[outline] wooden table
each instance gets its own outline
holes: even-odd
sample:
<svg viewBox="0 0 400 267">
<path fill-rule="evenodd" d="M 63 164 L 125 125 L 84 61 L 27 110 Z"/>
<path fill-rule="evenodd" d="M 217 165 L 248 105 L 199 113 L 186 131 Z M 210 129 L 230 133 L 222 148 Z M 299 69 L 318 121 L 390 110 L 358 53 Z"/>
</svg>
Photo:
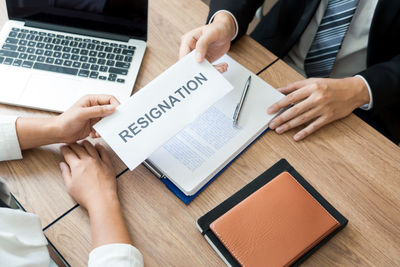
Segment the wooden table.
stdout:
<svg viewBox="0 0 400 267">
<path fill-rule="evenodd" d="M 279 136 L 270 130 L 244 153 L 187 207 L 145 168 L 141 165 L 132 172 L 123 172 L 118 179 L 119 194 L 133 242 L 143 254 L 146 266 L 220 266 L 224 264 L 197 230 L 194 224 L 198 218 L 238 190 L 281 158 L 285 158 L 324 196 L 349 219 L 349 225 L 306 261 L 304 265 L 348 265 L 394 266 L 400 264 L 400 149 L 355 116 L 351 116 L 327 126 L 304 141 L 297 143 L 292 140 L 294 130 Z M 61 159 L 56 145 L 24 152 L 24 160 L 0 163 L 0 176 L 5 177 L 16 197 L 26 210 L 37 213 L 42 219 L 46 235 L 71 266 L 85 266 L 91 249 L 89 222 L 86 211 L 77 205 L 66 193 L 58 169 L 58 163 Z M 181 34 L 204 23 L 208 7 L 198 0 L 150 0 L 148 49 L 134 91 L 142 87 L 176 61 Z M 229 55 L 257 74 L 277 58 L 248 37 L 244 37 L 234 45 Z M 280 60 L 259 75 L 273 86 L 278 87 L 303 78 Z M 0 105 L 0 114 L 24 114 L 43 115 L 43 112 Z M 126 167 L 109 149 L 117 169 L 121 172 Z M 4 12 L 4 7 L 0 5 L 0 11 Z"/>
<path fill-rule="evenodd" d="M 6 179 L 11 190 L 24 209 L 40 215 L 44 229 L 70 209 L 76 204 L 65 191 L 58 165 L 62 158 L 59 152 L 60 145 L 50 145 L 23 153 L 24 159 L 20 161 L 14 161 L 0 163 L 0 175 Z M 183 1 L 149 0 L 149 19 L 148 46 L 133 93 L 144 86 L 178 60 L 178 52 L 181 36 L 194 27 L 204 24 L 209 8 L 199 0 Z M 271 53 L 265 53 L 265 49 L 251 38 L 247 37 L 238 42 L 230 54 L 242 64 L 247 65 L 252 72 L 260 72 L 266 65 L 272 62 L 277 58 Z M 0 114 L 40 116 L 49 113 L 8 106 L 0 104 Z M 109 150 L 118 174 L 127 168 L 110 148 Z M 0 22 L 2 26 L 7 18 L 4 0 L 0 2 Z M 105 143 L 100 140 L 91 140 L 95 142 Z"/>
</svg>

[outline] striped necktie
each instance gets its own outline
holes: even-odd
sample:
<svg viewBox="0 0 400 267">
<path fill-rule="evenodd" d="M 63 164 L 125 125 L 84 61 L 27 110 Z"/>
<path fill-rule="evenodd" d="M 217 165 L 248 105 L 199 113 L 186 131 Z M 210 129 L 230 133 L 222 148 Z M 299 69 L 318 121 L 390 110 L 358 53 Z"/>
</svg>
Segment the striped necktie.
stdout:
<svg viewBox="0 0 400 267">
<path fill-rule="evenodd" d="M 341 47 L 345 35 L 348 29 L 353 16 L 356 10 L 359 0 L 329 0 L 327 8 L 318 28 L 318 29 L 304 63 L 304 68 L 308 77 L 329 77 L 335 61 L 337 54 Z"/>
</svg>

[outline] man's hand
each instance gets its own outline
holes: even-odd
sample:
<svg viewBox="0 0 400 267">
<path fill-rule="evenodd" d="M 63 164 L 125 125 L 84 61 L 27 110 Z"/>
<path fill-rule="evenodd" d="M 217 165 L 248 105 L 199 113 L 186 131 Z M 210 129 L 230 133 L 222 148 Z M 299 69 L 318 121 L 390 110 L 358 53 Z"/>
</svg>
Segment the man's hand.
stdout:
<svg viewBox="0 0 400 267">
<path fill-rule="evenodd" d="M 90 135 L 92 137 L 98 137 L 98 134 L 93 130 L 92 126 L 102 118 L 114 112 L 119 102 L 114 96 L 108 95 L 88 95 L 83 97 L 64 113 L 58 116 L 41 118 L 26 118 L 22 117 L 17 119 L 16 125 L 18 138 L 21 149 L 27 149 L 54 143 L 71 143 L 85 138 Z"/>
<path fill-rule="evenodd" d="M 202 62 L 205 58 L 212 63 L 229 51 L 231 41 L 236 31 L 236 26 L 234 20 L 228 13 L 220 12 L 213 19 L 212 23 L 195 29 L 185 34 L 182 38 L 179 54 L 180 59 L 195 49 L 196 53 L 195 57 L 198 62 Z M 222 71 L 224 69 L 217 66 L 218 70 Z"/>
<path fill-rule="evenodd" d="M 341 79 L 320 79 L 314 78 L 296 82 L 278 90 L 288 95 L 267 109 L 268 114 L 273 114 L 286 107 L 292 104 L 295 104 L 270 122 L 269 127 L 274 129 L 279 135 L 291 129 L 309 122 L 305 128 L 295 134 L 294 140 L 298 141 L 303 139 L 319 129 L 323 126 L 341 118 L 348 116 L 355 109 L 370 102 L 370 98 L 367 86 L 360 77 L 353 77 Z"/>
</svg>

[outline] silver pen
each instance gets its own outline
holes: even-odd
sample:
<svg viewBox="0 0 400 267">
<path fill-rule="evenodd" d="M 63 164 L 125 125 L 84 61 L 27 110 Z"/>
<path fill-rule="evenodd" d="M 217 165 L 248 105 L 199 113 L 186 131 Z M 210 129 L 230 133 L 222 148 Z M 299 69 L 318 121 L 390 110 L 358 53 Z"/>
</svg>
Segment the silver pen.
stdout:
<svg viewBox="0 0 400 267">
<path fill-rule="evenodd" d="M 249 88 L 251 83 L 251 75 L 250 75 L 246 82 L 246 83 L 243 89 L 241 97 L 238 104 L 237 104 L 233 117 L 233 126 L 237 126 L 238 121 L 241 110 L 243 105 Z"/>
</svg>

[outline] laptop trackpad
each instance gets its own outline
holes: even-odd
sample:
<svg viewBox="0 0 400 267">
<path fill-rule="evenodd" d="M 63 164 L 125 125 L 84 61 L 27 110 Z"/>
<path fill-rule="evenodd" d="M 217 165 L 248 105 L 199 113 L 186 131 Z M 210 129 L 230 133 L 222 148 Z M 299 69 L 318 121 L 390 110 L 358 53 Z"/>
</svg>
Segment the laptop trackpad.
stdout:
<svg viewBox="0 0 400 267">
<path fill-rule="evenodd" d="M 43 109 L 57 111 L 63 111 L 70 107 L 79 97 L 81 82 L 71 79 L 60 77 L 51 76 L 51 75 L 34 74 L 31 77 L 26 87 L 26 89 L 21 99 L 22 104 Z"/>
<path fill-rule="evenodd" d="M 0 89 L 0 101 L 13 104 L 16 104 L 21 96 L 30 77 L 30 73 L 18 69 L 10 66 L 0 65 L 0 80 L 1 84 Z"/>
</svg>

